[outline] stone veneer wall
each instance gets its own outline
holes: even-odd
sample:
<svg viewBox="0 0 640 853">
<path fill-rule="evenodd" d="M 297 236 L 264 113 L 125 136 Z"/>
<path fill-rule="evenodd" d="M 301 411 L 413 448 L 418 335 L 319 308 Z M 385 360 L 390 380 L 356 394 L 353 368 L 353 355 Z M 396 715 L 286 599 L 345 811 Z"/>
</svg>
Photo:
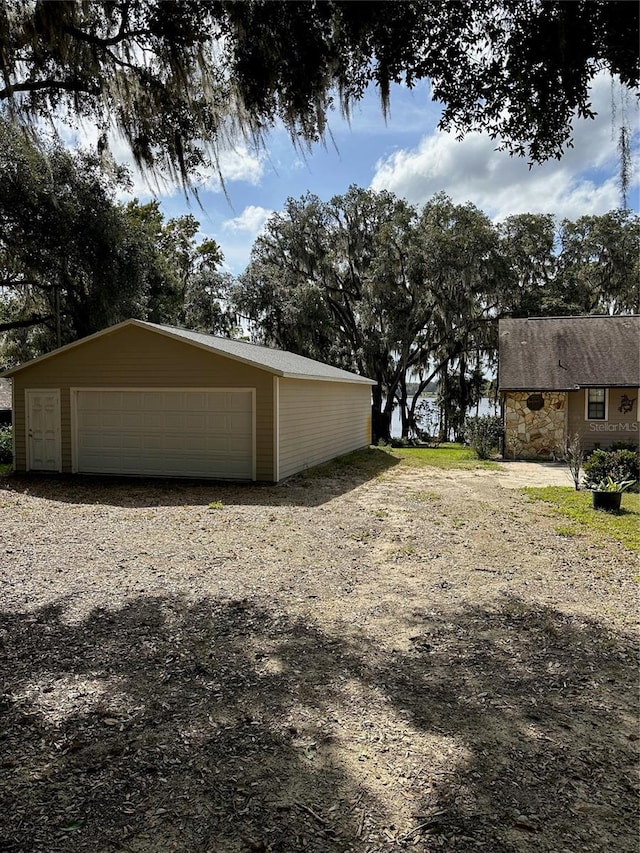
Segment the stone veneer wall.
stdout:
<svg viewBox="0 0 640 853">
<path fill-rule="evenodd" d="M 551 458 L 554 453 L 564 445 L 566 434 L 566 392 L 542 392 L 544 407 L 537 411 L 531 411 L 525 403 L 532 392 L 506 392 L 504 400 L 505 410 L 505 458 Z"/>
</svg>

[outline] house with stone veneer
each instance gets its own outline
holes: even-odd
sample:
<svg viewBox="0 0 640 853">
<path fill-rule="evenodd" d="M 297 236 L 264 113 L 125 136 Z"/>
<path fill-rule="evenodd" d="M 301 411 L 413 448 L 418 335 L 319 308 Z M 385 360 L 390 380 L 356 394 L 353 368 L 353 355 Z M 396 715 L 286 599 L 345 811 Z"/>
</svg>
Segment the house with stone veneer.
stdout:
<svg viewBox="0 0 640 853">
<path fill-rule="evenodd" d="M 578 434 L 585 452 L 598 448 L 605 449 L 615 443 L 638 444 L 640 437 L 638 411 L 640 383 L 640 315 L 624 316 L 595 316 L 505 319 L 499 321 L 499 355 L 498 382 L 501 395 L 505 433 L 504 458 L 553 458 L 569 437 Z"/>
</svg>

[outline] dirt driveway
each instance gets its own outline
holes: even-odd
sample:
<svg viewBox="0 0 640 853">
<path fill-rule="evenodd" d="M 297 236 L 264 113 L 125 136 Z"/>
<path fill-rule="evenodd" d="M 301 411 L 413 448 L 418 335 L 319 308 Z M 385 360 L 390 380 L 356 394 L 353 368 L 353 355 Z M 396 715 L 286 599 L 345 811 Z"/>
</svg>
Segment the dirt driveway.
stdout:
<svg viewBox="0 0 640 853">
<path fill-rule="evenodd" d="M 522 488 L 536 486 L 573 486 L 573 481 L 567 466 L 561 463 L 516 461 L 506 461 L 500 463 L 500 476 L 494 479 L 497 484 L 508 488 Z"/>
<path fill-rule="evenodd" d="M 518 491 L 523 462 L 497 473 L 410 468 L 382 454 L 370 479 L 351 468 L 331 477 L 301 477 L 274 487 L 22 479 L 0 480 L 0 847 L 1 851 L 183 853 L 382 851 L 637 851 L 637 561 L 621 546 L 562 535 L 562 521 Z"/>
</svg>

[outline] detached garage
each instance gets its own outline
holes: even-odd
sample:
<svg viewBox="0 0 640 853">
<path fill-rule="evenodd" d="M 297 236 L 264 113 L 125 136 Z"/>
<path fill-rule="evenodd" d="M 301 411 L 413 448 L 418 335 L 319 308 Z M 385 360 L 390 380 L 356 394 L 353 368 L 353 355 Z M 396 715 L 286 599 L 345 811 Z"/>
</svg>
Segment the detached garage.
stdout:
<svg viewBox="0 0 640 853">
<path fill-rule="evenodd" d="M 3 373 L 13 379 L 15 470 L 122 475 L 203 478 L 275 482 L 314 465 L 367 445 L 371 439 L 371 380 L 294 354 L 243 342 L 131 319 Z"/>
</svg>

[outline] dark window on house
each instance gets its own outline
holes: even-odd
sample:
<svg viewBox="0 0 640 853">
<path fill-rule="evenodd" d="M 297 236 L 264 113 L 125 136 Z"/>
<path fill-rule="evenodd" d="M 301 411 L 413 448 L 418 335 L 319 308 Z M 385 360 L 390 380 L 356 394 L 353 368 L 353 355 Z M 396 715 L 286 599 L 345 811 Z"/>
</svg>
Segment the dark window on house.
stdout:
<svg viewBox="0 0 640 853">
<path fill-rule="evenodd" d="M 544 408 L 544 397 L 540 394 L 530 394 L 526 401 L 527 408 L 531 411 L 538 411 Z"/>
<path fill-rule="evenodd" d="M 605 420 L 606 412 L 606 396 L 605 389 L 599 388 L 587 389 L 587 420 Z"/>
</svg>

